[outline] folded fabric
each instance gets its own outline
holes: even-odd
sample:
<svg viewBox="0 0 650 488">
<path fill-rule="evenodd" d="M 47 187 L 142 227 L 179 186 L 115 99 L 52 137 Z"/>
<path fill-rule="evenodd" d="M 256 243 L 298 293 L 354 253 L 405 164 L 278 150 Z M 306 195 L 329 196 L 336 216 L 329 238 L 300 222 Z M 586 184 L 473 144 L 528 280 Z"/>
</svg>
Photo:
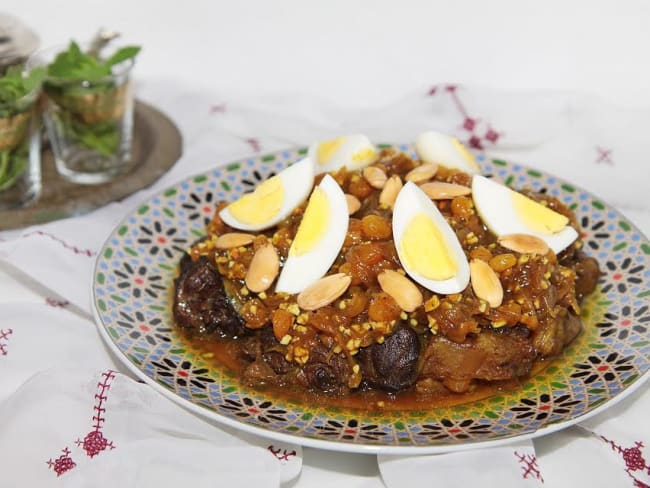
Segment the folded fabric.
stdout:
<svg viewBox="0 0 650 488">
<path fill-rule="evenodd" d="M 14 487 L 19 479 L 22 486 L 153 486 L 161 480 L 182 479 L 196 486 L 279 486 L 280 482 L 295 478 L 300 472 L 301 452 L 299 447 L 253 437 L 243 440 L 219 427 L 184 410 L 146 385 L 121 373 L 99 338 L 96 328 L 90 321 L 51 304 L 3 304 L 0 326 L 0 450 L 3 454 L 0 487 Z"/>
</svg>

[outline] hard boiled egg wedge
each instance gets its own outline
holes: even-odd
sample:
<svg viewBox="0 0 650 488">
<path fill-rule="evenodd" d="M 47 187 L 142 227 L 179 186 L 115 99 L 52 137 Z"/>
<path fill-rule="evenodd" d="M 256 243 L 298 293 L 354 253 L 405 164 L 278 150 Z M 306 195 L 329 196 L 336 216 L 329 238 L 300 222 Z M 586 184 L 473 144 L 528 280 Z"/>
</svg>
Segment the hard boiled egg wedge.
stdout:
<svg viewBox="0 0 650 488">
<path fill-rule="evenodd" d="M 265 229 L 276 224 L 285 218 L 300 204 L 306 199 L 313 186 L 314 178 L 313 164 L 308 157 L 290 166 L 261 184 L 251 193 L 244 195 L 223 209 L 219 214 L 222 220 L 228 225 L 237 229 L 253 231 Z"/>
<path fill-rule="evenodd" d="M 375 147 L 365 135 L 361 134 L 355 134 L 344 136 L 333 139 L 312 144 L 309 149 L 308 155 L 314 163 L 315 170 L 316 174 L 327 172 L 333 172 L 343 167 L 351 171 L 359 169 L 371 164 L 377 160 L 378 154 Z"/>
<path fill-rule="evenodd" d="M 433 163 L 445 166 L 451 168 L 455 168 L 471 174 L 480 173 L 480 168 L 471 152 L 456 138 L 434 131 L 428 131 L 421 134 L 416 138 L 415 145 L 416 152 L 421 160 L 426 163 Z"/>
<path fill-rule="evenodd" d="M 289 250 L 288 255 L 276 286 L 276 292 L 283 292 L 293 294 L 300 292 L 325 275 L 335 260 L 344 242 L 348 227 L 349 219 L 347 202 L 343 191 L 331 176 L 326 175 L 312 193 L 294 239 Z"/>
<path fill-rule="evenodd" d="M 577 231 L 569 225 L 569 221 L 567 217 L 513 190 L 490 179 L 479 175 L 474 175 L 472 183 L 472 196 L 476 210 L 489 229 L 498 236 L 510 234 L 526 234 L 535 236 L 545 241 L 552 250 L 557 254 L 570 245 L 578 236 Z"/>
<path fill-rule="evenodd" d="M 411 278 L 424 287 L 434 292 L 444 294 L 460 293 L 468 286 L 470 275 L 469 264 L 457 236 L 436 206 L 419 187 L 412 182 L 407 182 L 398 194 L 393 211 L 393 236 L 399 259 L 405 270 Z"/>
</svg>

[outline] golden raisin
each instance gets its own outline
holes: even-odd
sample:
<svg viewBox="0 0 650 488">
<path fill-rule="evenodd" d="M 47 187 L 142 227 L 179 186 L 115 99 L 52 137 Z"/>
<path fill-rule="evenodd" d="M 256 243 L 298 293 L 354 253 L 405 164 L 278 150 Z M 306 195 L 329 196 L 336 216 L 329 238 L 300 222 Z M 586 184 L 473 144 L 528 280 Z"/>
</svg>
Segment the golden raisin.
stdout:
<svg viewBox="0 0 650 488">
<path fill-rule="evenodd" d="M 489 249 L 483 246 L 480 246 L 471 250 L 469 254 L 471 259 L 477 259 L 488 262 L 492 259 L 492 254 Z"/>
<path fill-rule="evenodd" d="M 400 308 L 391 296 L 384 292 L 378 292 L 371 300 L 368 309 L 368 316 L 372 321 L 381 322 L 386 322 L 398 319 L 401 312 Z"/>
<path fill-rule="evenodd" d="M 273 327 L 273 331 L 274 335 L 279 342 L 284 336 L 288 334 L 295 319 L 294 315 L 287 311 L 282 309 L 278 309 L 274 311 L 271 319 Z"/>
<path fill-rule="evenodd" d="M 253 329 L 257 329 L 263 327 L 269 320 L 269 312 L 267 308 L 260 299 L 255 298 L 246 302 L 241 308 L 240 313 L 246 323 L 246 327 Z"/>
<path fill-rule="evenodd" d="M 474 214 L 473 203 L 471 198 L 466 196 L 460 196 L 453 199 L 450 206 L 452 214 L 456 217 L 463 219 L 467 219 Z"/>
<path fill-rule="evenodd" d="M 352 179 L 349 184 L 347 192 L 355 196 L 362 201 L 371 194 L 374 190 L 367 181 L 363 178 L 356 179 Z"/>
<path fill-rule="evenodd" d="M 392 234 L 392 228 L 389 220 L 381 216 L 371 214 L 362 218 L 362 227 L 363 235 L 369 239 L 374 240 L 388 239 Z"/>
<path fill-rule="evenodd" d="M 517 258 L 513 254 L 509 253 L 505 253 L 497 255 L 492 258 L 488 262 L 490 266 L 494 271 L 501 272 L 514 266 L 517 262 Z"/>
</svg>

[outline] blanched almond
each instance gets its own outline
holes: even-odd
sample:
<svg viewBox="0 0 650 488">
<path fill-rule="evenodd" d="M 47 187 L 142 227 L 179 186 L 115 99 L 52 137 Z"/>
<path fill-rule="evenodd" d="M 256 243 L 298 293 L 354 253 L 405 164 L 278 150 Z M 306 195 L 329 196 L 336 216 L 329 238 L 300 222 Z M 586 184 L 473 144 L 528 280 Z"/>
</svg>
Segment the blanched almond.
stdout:
<svg viewBox="0 0 650 488">
<path fill-rule="evenodd" d="M 425 163 L 415 168 L 406 174 L 405 179 L 406 181 L 410 181 L 415 183 L 419 183 L 430 180 L 436 173 L 438 169 L 438 165 L 434 163 Z"/>
<path fill-rule="evenodd" d="M 346 201 L 347 203 L 349 216 L 355 213 L 360 209 L 361 205 L 360 201 L 359 200 L 356 196 L 349 194 L 345 194 Z"/>
<path fill-rule="evenodd" d="M 242 233 L 228 233 L 220 235 L 216 240 L 214 245 L 218 249 L 229 249 L 247 245 L 253 242 L 254 236 L 250 234 Z"/>
<path fill-rule="evenodd" d="M 500 306 L 503 300 L 503 289 L 498 276 L 487 262 L 473 258 L 470 263 L 470 275 L 472 287 L 476 296 L 488 302 L 490 306 L 494 308 Z"/>
<path fill-rule="evenodd" d="M 323 307 L 331 303 L 343 294 L 347 289 L 351 282 L 351 277 L 342 272 L 337 274 L 326 276 L 315 282 L 300 293 L 297 298 L 297 302 L 300 308 L 309 311 L 315 310 Z"/>
<path fill-rule="evenodd" d="M 386 183 L 387 179 L 387 175 L 381 168 L 374 166 L 369 166 L 363 169 L 363 175 L 367 182 L 374 188 L 378 189 L 382 189 Z"/>
<path fill-rule="evenodd" d="M 383 291 L 392 297 L 401 309 L 407 312 L 411 312 L 423 304 L 423 297 L 416 285 L 405 276 L 393 270 L 385 270 L 377 276 L 378 281 Z"/>
<path fill-rule="evenodd" d="M 387 181 L 379 196 L 379 203 L 381 207 L 386 208 L 392 208 L 399 193 L 403 185 L 401 180 L 399 176 L 393 174 Z"/>
<path fill-rule="evenodd" d="M 458 184 L 435 181 L 422 184 L 420 187 L 427 195 L 427 196 L 433 200 L 452 199 L 458 196 L 463 196 L 471 193 L 471 188 Z"/>
<path fill-rule="evenodd" d="M 508 249 L 524 254 L 535 254 L 544 255 L 548 253 L 549 248 L 546 242 L 538 237 L 526 234 L 510 234 L 506 235 L 503 235 L 498 238 L 498 243 L 502 246 Z"/>
<path fill-rule="evenodd" d="M 277 253 L 272 244 L 268 243 L 258 249 L 252 259 L 245 278 L 245 283 L 248 289 L 256 293 L 264 291 L 268 289 L 277 276 L 279 271 L 279 258 Z"/>
</svg>

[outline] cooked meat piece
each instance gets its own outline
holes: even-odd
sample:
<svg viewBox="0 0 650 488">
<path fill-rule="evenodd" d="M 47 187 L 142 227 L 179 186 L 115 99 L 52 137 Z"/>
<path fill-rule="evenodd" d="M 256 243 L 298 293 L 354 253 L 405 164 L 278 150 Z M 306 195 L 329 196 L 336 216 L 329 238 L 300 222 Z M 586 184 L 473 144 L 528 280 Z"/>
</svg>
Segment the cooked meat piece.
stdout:
<svg viewBox="0 0 650 488">
<path fill-rule="evenodd" d="M 440 335 L 433 336 L 424 351 L 422 377 L 431 377 L 437 379 L 450 379 L 460 382 L 471 379 L 492 380 L 503 380 L 523 376 L 529 373 L 535 357 L 535 352 L 528 332 L 523 326 L 498 330 L 486 329 L 482 330 L 480 334 L 469 336 L 465 343 L 456 343 Z"/>
<path fill-rule="evenodd" d="M 418 362 L 421 348 L 417 333 L 407 325 L 401 325 L 381 344 L 376 344 L 360 350 L 358 357 L 363 376 L 368 385 L 390 391 L 398 391 L 412 386 L 417 378 Z"/>
<path fill-rule="evenodd" d="M 557 316 L 544 322 L 535 330 L 533 342 L 535 349 L 541 357 L 551 357 L 560 354 L 566 345 L 567 345 L 579 334 L 582 329 L 582 324 L 580 318 L 562 308 Z"/>
<path fill-rule="evenodd" d="M 175 320 L 178 326 L 194 334 L 216 334 L 226 337 L 233 337 L 241 335 L 245 330 L 243 320 L 233 307 L 226 294 L 222 279 L 214 265 L 207 258 L 203 257 L 194 262 L 185 263 L 175 283 L 176 294 L 175 292 L 173 311 Z"/>
<path fill-rule="evenodd" d="M 577 276 L 575 284 L 575 291 L 578 298 L 580 301 L 584 296 L 593 292 L 596 287 L 600 274 L 598 263 L 594 258 L 586 256 L 584 253 L 578 253 L 578 260 L 575 267 Z"/>
</svg>

